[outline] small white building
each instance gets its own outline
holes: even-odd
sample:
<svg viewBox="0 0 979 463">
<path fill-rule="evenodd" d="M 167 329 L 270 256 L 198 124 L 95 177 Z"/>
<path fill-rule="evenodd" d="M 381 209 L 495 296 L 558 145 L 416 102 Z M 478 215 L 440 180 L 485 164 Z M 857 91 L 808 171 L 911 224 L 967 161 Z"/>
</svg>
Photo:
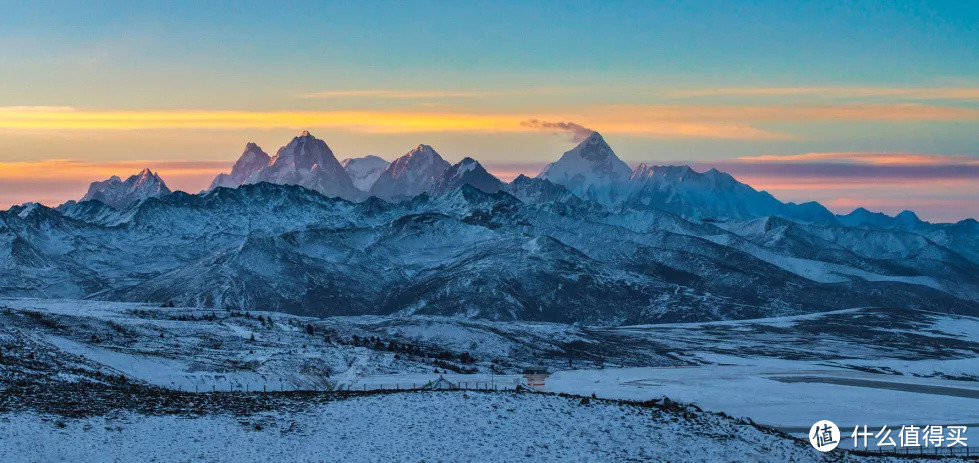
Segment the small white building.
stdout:
<svg viewBox="0 0 979 463">
<path fill-rule="evenodd" d="M 546 367 L 532 367 L 530 368 L 525 368 L 523 374 L 527 387 L 536 390 L 544 390 L 546 379 L 549 375 Z"/>
</svg>

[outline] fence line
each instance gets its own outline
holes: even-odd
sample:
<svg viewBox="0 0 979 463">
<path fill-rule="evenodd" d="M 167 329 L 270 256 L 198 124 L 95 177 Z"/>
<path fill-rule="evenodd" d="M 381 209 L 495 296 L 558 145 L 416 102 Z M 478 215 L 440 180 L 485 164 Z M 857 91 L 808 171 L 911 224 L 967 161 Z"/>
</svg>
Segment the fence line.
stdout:
<svg viewBox="0 0 979 463">
<path fill-rule="evenodd" d="M 348 385 L 327 383 L 321 386 L 297 387 L 291 387 L 287 390 L 285 386 L 287 382 L 283 377 L 278 380 L 279 385 L 278 392 L 296 392 L 389 391 L 445 390 L 502 391 L 520 387 L 521 383 L 512 384 L 508 382 L 484 381 L 463 381 L 453 382 L 441 376 L 437 379 L 424 383 L 403 383 L 399 382 L 389 383 L 374 383 L 364 382 L 359 385 L 347 384 Z M 275 381 L 263 381 L 260 391 L 253 382 L 237 383 L 228 382 L 225 386 L 212 381 L 210 391 L 201 391 L 202 383 L 195 383 L 193 387 L 193 393 L 209 392 L 214 393 L 232 393 L 236 392 L 245 393 L 267 393 L 271 391 L 276 392 Z M 181 392 L 191 392 L 188 385 L 187 389 L 180 384 L 172 384 L 169 389 Z"/>
</svg>

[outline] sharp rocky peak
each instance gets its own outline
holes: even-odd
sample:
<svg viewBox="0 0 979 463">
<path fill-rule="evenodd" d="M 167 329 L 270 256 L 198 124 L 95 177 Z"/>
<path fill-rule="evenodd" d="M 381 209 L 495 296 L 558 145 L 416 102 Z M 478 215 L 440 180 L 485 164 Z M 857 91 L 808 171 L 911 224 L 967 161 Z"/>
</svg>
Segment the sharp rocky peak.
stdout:
<svg viewBox="0 0 979 463">
<path fill-rule="evenodd" d="M 106 180 L 93 182 L 86 193 L 80 201 L 96 200 L 118 209 L 126 207 L 136 202 L 153 197 L 159 197 L 172 193 L 160 176 L 147 168 L 145 168 L 138 173 L 129 177 L 124 182 L 117 176 L 113 176 Z"/>
<path fill-rule="evenodd" d="M 693 181 L 698 182 L 711 183 L 717 186 L 733 185 L 738 183 L 733 177 L 728 174 L 712 168 L 704 172 L 698 172 L 687 165 L 675 165 L 651 166 L 641 162 L 633 171 L 631 178 L 632 181 L 640 181 L 651 180 L 673 182 L 682 182 Z"/>
<path fill-rule="evenodd" d="M 592 134 L 582 141 L 573 149 L 568 153 L 573 153 L 584 159 L 597 162 L 608 160 L 610 158 L 618 159 L 614 152 L 601 135 L 597 132 L 592 132 Z"/>
<path fill-rule="evenodd" d="M 451 166 L 430 145 L 420 144 L 415 148 L 393 161 L 377 179 L 371 187 L 370 194 L 377 196 L 387 201 L 398 201 L 409 198 L 430 190 L 438 181 L 442 175 Z"/>
<path fill-rule="evenodd" d="M 419 144 L 418 146 L 408 152 L 404 157 L 412 158 L 419 156 L 439 156 L 432 146 L 424 144 Z"/>
<path fill-rule="evenodd" d="M 620 183 L 627 181 L 632 173 L 632 169 L 617 157 L 614 152 L 598 132 L 593 132 L 590 136 L 580 143 L 574 148 L 564 153 L 559 160 L 546 166 L 537 177 L 549 180 L 567 187 L 576 193 L 590 199 L 594 196 L 603 198 L 609 194 L 609 189 Z"/>
<path fill-rule="evenodd" d="M 431 193 L 435 196 L 439 196 L 465 185 L 469 185 L 487 193 L 496 193 L 505 187 L 504 183 L 491 174 L 473 158 L 467 157 L 461 161 L 447 168 L 441 175 L 437 182 L 432 186 Z"/>
<path fill-rule="evenodd" d="M 230 174 L 219 174 L 212 183 L 211 189 L 222 186 L 235 188 L 243 184 L 265 182 L 284 185 L 299 185 L 331 197 L 339 197 L 350 200 L 360 200 L 363 193 L 355 187 L 350 177 L 340 164 L 327 144 L 304 130 L 300 135 L 295 137 L 286 145 L 280 148 L 272 158 L 253 143 L 249 143 Z"/>
</svg>

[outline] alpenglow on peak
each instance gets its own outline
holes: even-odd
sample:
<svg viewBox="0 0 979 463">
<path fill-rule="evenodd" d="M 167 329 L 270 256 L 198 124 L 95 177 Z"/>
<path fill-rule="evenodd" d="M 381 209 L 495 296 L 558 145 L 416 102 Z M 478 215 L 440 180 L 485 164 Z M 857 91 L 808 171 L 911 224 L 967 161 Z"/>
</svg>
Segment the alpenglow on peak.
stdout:
<svg viewBox="0 0 979 463">
<path fill-rule="evenodd" d="M 329 196 L 352 200 L 362 199 L 364 193 L 354 187 L 350 177 L 340 164 L 327 144 L 305 130 L 287 144 L 278 150 L 274 156 L 270 158 L 254 144 L 247 145 L 245 151 L 234 166 L 242 171 L 238 174 L 233 170 L 231 175 L 221 174 L 212 183 L 212 188 L 220 186 L 236 187 L 242 184 L 265 182 L 277 184 L 299 185 Z"/>
</svg>

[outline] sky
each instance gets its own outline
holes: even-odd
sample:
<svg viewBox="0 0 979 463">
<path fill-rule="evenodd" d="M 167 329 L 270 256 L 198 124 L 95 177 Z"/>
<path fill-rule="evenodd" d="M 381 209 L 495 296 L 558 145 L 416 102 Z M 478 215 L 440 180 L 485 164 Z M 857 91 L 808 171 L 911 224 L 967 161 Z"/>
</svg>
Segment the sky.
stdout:
<svg viewBox="0 0 979 463">
<path fill-rule="evenodd" d="M 839 214 L 860 206 L 893 214 L 909 208 L 930 221 L 953 221 L 979 214 L 979 3 L 958 1 L 738 2 L 546 2 L 232 2 L 0 2 L 0 208 L 33 200 L 52 205 L 83 196 L 88 183 L 114 175 L 127 176 L 147 167 L 159 172 L 172 188 L 195 192 L 206 187 L 217 172 L 227 171 L 248 142 L 256 142 L 271 154 L 304 129 L 325 140 L 340 159 L 373 154 L 392 160 L 421 143 L 433 145 L 450 163 L 471 155 L 505 180 L 521 173 L 532 175 L 573 145 L 575 126 L 599 131 L 627 163 L 689 164 L 699 169 L 718 168 L 785 201 L 817 200 Z"/>
</svg>

